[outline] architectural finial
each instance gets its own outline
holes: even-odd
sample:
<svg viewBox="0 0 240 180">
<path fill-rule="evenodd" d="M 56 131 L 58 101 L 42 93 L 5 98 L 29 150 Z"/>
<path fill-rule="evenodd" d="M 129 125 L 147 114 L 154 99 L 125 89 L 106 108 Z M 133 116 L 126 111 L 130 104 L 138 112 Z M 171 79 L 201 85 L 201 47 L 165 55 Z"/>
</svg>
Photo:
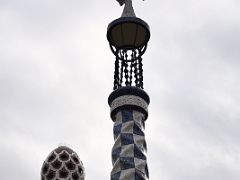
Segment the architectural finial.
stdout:
<svg viewBox="0 0 240 180">
<path fill-rule="evenodd" d="M 132 0 L 117 0 L 121 6 L 124 4 L 125 4 L 124 11 L 123 9 L 122 17 L 136 17 L 135 12 L 134 14 L 134 10 L 132 4 Z"/>
</svg>

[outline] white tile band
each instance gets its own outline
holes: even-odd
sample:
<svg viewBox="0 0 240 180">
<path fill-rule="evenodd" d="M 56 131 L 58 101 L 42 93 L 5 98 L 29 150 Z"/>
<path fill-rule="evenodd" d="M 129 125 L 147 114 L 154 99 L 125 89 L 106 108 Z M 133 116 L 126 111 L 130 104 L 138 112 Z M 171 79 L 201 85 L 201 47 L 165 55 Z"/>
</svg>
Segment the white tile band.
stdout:
<svg viewBox="0 0 240 180">
<path fill-rule="evenodd" d="M 138 106 L 145 110 L 147 113 L 148 109 L 148 103 L 142 98 L 138 96 L 132 95 L 124 95 L 122 96 L 121 96 L 113 100 L 110 106 L 111 108 L 111 112 L 115 109 L 122 106 L 129 105 Z"/>
</svg>

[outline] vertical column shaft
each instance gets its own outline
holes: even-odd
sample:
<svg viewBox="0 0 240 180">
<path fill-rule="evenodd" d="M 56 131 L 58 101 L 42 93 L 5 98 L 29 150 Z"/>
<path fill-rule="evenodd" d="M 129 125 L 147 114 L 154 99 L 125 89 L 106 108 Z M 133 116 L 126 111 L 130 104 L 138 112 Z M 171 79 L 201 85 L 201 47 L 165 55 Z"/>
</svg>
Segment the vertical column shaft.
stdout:
<svg viewBox="0 0 240 180">
<path fill-rule="evenodd" d="M 111 108 L 111 117 L 114 122 L 114 138 L 115 142 L 112 151 L 112 158 L 113 168 L 111 174 L 111 180 L 147 180 L 149 177 L 147 162 L 146 153 L 146 144 L 144 130 L 145 125 L 145 121 L 147 118 L 147 109 L 149 102 L 149 97 L 142 89 L 134 87 L 123 87 L 114 91 L 109 97 L 109 104 Z"/>
</svg>

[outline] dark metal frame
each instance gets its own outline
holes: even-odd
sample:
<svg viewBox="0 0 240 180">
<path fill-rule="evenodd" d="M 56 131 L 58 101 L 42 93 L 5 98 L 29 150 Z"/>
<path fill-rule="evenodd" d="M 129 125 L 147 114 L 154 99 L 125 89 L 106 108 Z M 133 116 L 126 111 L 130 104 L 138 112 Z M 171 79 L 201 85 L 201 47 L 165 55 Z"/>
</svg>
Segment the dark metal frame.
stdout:
<svg viewBox="0 0 240 180">
<path fill-rule="evenodd" d="M 121 60 L 125 60 L 121 55 L 123 51 L 137 51 L 138 57 L 137 55 L 134 59 L 130 60 L 133 61 L 137 59 L 142 56 L 145 52 L 147 48 L 147 44 L 150 38 L 150 29 L 147 23 L 141 19 L 136 17 L 122 17 L 115 20 L 108 25 L 107 36 L 107 38 L 109 42 L 110 48 L 114 55 L 118 57 Z M 145 41 L 139 46 L 118 46 L 117 44 L 113 44 L 111 33 L 113 28 L 120 25 L 124 24 L 127 23 L 134 23 L 134 24 L 142 26 L 145 30 L 146 36 Z M 136 35 L 138 32 L 138 27 L 136 30 Z"/>
<path fill-rule="evenodd" d="M 136 88 L 137 87 L 143 89 L 143 76 L 142 61 L 142 57 L 141 57 L 145 52 L 147 48 L 147 44 L 150 38 L 150 29 L 147 23 L 139 18 L 135 17 L 122 17 L 115 20 L 109 24 L 107 32 L 107 38 L 109 42 L 110 48 L 113 53 L 116 57 L 115 65 L 114 82 L 114 89 L 118 89 L 118 88 L 122 87 L 123 79 L 124 76 L 125 80 L 125 85 L 128 86 L 132 86 L 132 78 L 134 74 Z M 128 23 L 136 24 L 137 28 L 136 29 L 136 35 L 135 40 L 133 45 L 121 46 L 114 44 L 114 42 L 112 36 L 112 31 L 116 26 L 120 26 L 121 28 L 121 34 L 123 34 L 122 25 Z M 138 28 L 140 25 L 145 31 L 145 38 L 143 42 L 138 46 L 135 45 L 136 40 L 138 32 Z M 128 70 L 128 63 L 130 63 L 130 70 Z M 130 52 L 131 56 L 128 56 L 128 52 Z M 134 67 L 134 72 L 133 70 Z"/>
</svg>

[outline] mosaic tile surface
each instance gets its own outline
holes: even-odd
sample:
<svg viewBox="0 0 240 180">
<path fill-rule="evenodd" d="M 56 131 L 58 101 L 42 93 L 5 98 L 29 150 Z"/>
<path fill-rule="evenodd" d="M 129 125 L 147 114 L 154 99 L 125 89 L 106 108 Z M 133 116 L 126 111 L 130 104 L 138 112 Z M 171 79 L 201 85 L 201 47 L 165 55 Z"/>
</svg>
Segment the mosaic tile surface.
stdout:
<svg viewBox="0 0 240 180">
<path fill-rule="evenodd" d="M 111 180 L 147 180 L 149 177 L 147 162 L 146 153 L 146 148 L 147 150 L 144 132 L 144 126 L 145 118 L 144 114 L 138 111 L 130 110 L 122 110 L 117 113 L 114 118 L 114 137 L 115 143 L 112 149 L 112 160 L 113 168 L 111 174 Z"/>
<path fill-rule="evenodd" d="M 41 171 L 41 180 L 84 180 L 85 178 L 85 171 L 82 163 L 77 154 L 71 149 L 65 146 L 60 146 L 51 152 L 47 158 L 44 162 Z"/>
</svg>

